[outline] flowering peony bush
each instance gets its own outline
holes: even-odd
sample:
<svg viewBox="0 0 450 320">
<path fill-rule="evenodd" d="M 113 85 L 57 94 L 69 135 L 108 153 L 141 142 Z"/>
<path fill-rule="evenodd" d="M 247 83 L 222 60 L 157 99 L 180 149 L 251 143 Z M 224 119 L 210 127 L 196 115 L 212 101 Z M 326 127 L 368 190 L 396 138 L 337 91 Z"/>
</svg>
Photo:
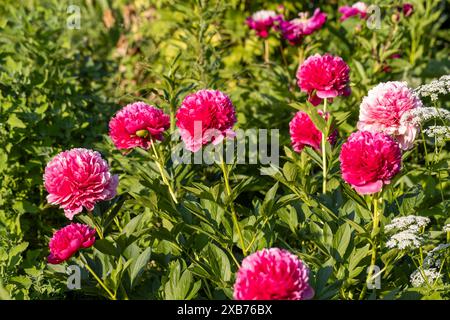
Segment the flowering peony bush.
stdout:
<svg viewBox="0 0 450 320">
<path fill-rule="evenodd" d="M 448 58 L 444 6 L 432 1 L 375 3 L 317 1 L 313 5 L 286 1 L 278 4 L 261 1 L 136 1 L 82 2 L 82 25 L 60 25 L 52 20 L 65 21 L 66 4 L 47 0 L 30 2 L 26 7 L 9 1 L 0 10 L 5 49 L 0 58 L 0 298 L 12 299 L 283 300 L 448 299 L 450 278 L 449 151 L 450 126 Z"/>
</svg>

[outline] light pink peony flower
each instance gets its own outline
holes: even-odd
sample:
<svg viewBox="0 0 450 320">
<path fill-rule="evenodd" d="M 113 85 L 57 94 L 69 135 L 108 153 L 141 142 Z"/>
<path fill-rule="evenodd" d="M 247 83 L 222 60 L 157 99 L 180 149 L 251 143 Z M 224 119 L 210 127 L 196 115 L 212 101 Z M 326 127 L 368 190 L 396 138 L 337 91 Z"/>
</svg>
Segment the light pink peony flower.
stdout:
<svg viewBox="0 0 450 320">
<path fill-rule="evenodd" d="M 322 132 L 318 130 L 312 121 L 307 113 L 300 111 L 299 110 L 289 124 L 291 140 L 295 152 L 301 152 L 305 146 L 309 146 L 317 150 L 321 151 L 321 146 Z M 337 130 L 334 130 L 328 138 L 328 140 L 331 144 L 335 143 L 337 136 Z M 317 111 L 321 115 L 324 113 L 320 110 Z"/>
<path fill-rule="evenodd" d="M 350 6 L 343 6 L 339 8 L 339 12 L 343 14 L 341 18 L 340 17 L 340 21 L 344 21 L 351 17 L 359 15 L 361 19 L 365 19 L 367 15 L 367 9 L 368 9 L 367 5 L 363 2 L 358 2 Z"/>
<path fill-rule="evenodd" d="M 327 53 L 322 56 L 318 54 L 308 57 L 300 66 L 297 72 L 297 81 L 299 88 L 303 91 L 308 93 L 309 97 L 308 99 L 312 104 L 317 105 L 321 103 L 324 98 L 333 98 L 339 96 L 348 96 L 351 92 L 349 85 L 349 76 L 350 68 L 341 57 L 331 55 Z"/>
<path fill-rule="evenodd" d="M 261 10 L 256 12 L 252 16 L 247 18 L 246 22 L 248 26 L 256 31 L 257 35 L 263 38 L 267 38 L 269 34 L 269 30 L 273 27 L 275 22 L 282 18 L 281 16 L 276 14 L 273 10 Z"/>
<path fill-rule="evenodd" d="M 281 20 L 279 24 L 279 28 L 281 31 L 283 37 L 288 40 L 291 45 L 297 45 L 301 43 L 305 35 L 309 35 L 321 28 L 326 21 L 327 17 L 325 13 L 321 12 L 319 8 L 314 11 L 313 17 L 308 18 L 309 14 L 308 12 L 299 13 L 299 18 L 294 19 L 289 21 Z"/>
<path fill-rule="evenodd" d="M 126 106 L 118 112 L 109 122 L 109 134 L 113 142 L 118 149 L 129 149 L 137 147 L 147 148 L 150 146 L 151 140 L 163 140 L 163 132 L 170 127 L 170 118 L 161 110 L 141 102 L 136 102 Z"/>
<path fill-rule="evenodd" d="M 419 130 L 419 126 L 411 123 L 404 123 L 400 121 L 403 114 L 410 110 L 418 107 L 422 107 L 422 102 L 414 94 L 412 90 L 408 88 L 407 84 L 404 82 L 391 81 L 393 82 L 380 83 L 369 91 L 367 96 L 363 98 L 360 108 L 359 121 L 357 125 L 359 130 L 375 132 L 383 132 L 394 137 L 399 143 L 401 148 L 404 150 L 410 149 L 413 145 L 414 141 Z"/>
<path fill-rule="evenodd" d="M 382 133 L 373 133 L 366 131 L 359 131 L 350 135 L 347 141 L 343 144 L 340 155 L 341 169 L 343 179 L 348 183 L 360 194 L 372 194 L 381 191 L 383 185 L 389 184 L 391 180 L 401 169 L 401 151 L 397 143 L 389 136 Z"/>
<path fill-rule="evenodd" d="M 95 230 L 86 225 L 77 223 L 71 223 L 71 224 L 55 232 L 49 243 L 50 253 L 47 259 L 50 264 L 59 264 L 68 259 L 80 249 L 91 247 L 95 242 Z"/>
<path fill-rule="evenodd" d="M 44 179 L 44 184 L 48 193 L 47 200 L 49 203 L 58 205 L 64 209 L 66 217 L 72 220 L 73 216 L 81 212 L 84 207 L 91 212 L 94 208 L 95 204 L 99 201 L 112 199 L 116 194 L 116 190 L 118 183 L 118 175 L 111 175 L 107 163 L 98 152 L 82 148 L 76 148 L 68 151 L 61 152 L 50 161 L 45 168 Z"/>
<path fill-rule="evenodd" d="M 309 284 L 309 270 L 298 257 L 283 249 L 273 248 L 261 250 L 246 257 L 243 261 L 237 275 L 234 287 L 234 299 L 239 300 L 304 300 L 311 299 L 314 294 L 314 290 Z"/>
<path fill-rule="evenodd" d="M 217 144 L 227 137 L 234 137 L 235 134 L 232 128 L 236 121 L 235 109 L 229 97 L 223 93 L 217 90 L 201 90 L 193 94 L 188 95 L 183 101 L 181 106 L 178 110 L 176 115 L 177 121 L 177 126 L 180 130 L 181 137 L 185 144 L 186 149 L 195 152 L 201 149 L 203 145 L 206 145 L 210 143 Z"/>
</svg>

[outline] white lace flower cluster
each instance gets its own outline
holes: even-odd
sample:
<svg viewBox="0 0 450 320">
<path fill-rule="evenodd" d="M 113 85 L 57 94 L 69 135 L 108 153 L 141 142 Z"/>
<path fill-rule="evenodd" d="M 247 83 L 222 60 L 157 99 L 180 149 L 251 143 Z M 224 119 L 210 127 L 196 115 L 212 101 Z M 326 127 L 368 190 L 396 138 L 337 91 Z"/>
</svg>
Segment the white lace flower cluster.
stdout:
<svg viewBox="0 0 450 320">
<path fill-rule="evenodd" d="M 391 222 L 391 223 L 385 226 L 385 230 L 388 231 L 394 230 L 403 231 L 410 230 L 414 231 L 418 231 L 420 228 L 425 227 L 429 224 L 430 220 L 428 217 L 409 215 L 407 216 L 394 218 Z"/>
<path fill-rule="evenodd" d="M 408 231 L 402 231 L 391 236 L 391 238 L 386 242 L 386 246 L 389 248 L 397 248 L 400 250 L 404 250 L 410 248 L 412 248 L 411 249 L 420 247 L 423 243 L 424 242 L 424 238 L 420 235 L 412 231 L 406 230 Z"/>
<path fill-rule="evenodd" d="M 450 223 L 448 224 L 447 224 L 443 227 L 443 231 L 446 232 L 450 232 Z"/>
<path fill-rule="evenodd" d="M 409 215 L 409 216 L 394 218 L 390 224 L 386 225 L 385 230 L 388 232 L 395 230 L 398 233 L 393 234 L 390 238 L 386 243 L 387 248 L 396 248 L 400 250 L 411 249 L 417 248 L 421 246 L 425 240 L 423 236 L 419 234 L 420 229 L 428 225 L 430 219 L 426 217 Z"/>
<path fill-rule="evenodd" d="M 424 130 L 424 133 L 429 137 L 434 138 L 437 144 L 441 144 L 445 143 L 446 140 L 450 140 L 450 127 L 448 126 L 430 126 Z"/>
<path fill-rule="evenodd" d="M 401 118 L 400 121 L 401 124 L 407 124 L 420 125 L 432 119 L 440 119 L 443 121 L 450 121 L 450 111 L 442 108 L 432 107 L 419 107 L 410 110 L 404 113 Z"/>
<path fill-rule="evenodd" d="M 440 244 L 433 249 L 433 250 L 429 251 L 424 259 L 423 263 L 423 267 L 426 268 L 430 268 L 434 267 L 439 268 L 441 265 L 443 257 L 444 259 L 448 253 L 448 249 L 450 248 L 450 243 L 446 244 Z"/>
<path fill-rule="evenodd" d="M 416 95 L 420 96 L 421 97 L 430 97 L 431 100 L 434 101 L 438 100 L 438 96 L 441 95 L 445 95 L 449 93 L 450 93 L 450 75 L 445 75 L 440 78 L 436 80 L 434 80 L 428 84 L 425 84 L 418 87 L 415 90 Z"/>
<path fill-rule="evenodd" d="M 424 269 L 422 270 L 418 269 L 411 274 L 410 279 L 411 283 L 413 287 L 420 287 L 427 283 L 430 285 L 432 285 L 434 281 L 441 277 L 440 273 L 439 272 L 436 268 L 427 268 L 429 269 Z"/>
</svg>

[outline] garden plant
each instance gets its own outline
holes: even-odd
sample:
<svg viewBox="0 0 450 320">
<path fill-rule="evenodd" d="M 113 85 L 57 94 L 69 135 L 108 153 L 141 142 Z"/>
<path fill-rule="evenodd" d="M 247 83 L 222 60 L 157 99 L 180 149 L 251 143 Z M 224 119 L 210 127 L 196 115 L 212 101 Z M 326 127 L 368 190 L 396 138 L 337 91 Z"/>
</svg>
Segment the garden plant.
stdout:
<svg viewBox="0 0 450 320">
<path fill-rule="evenodd" d="M 0 8 L 0 299 L 205 300 L 283 300 L 450 299 L 450 81 L 448 0 L 371 1 L 359 2 L 340 1 L 148 0 L 60 1 L 56 0 L 2 1 Z"/>
</svg>

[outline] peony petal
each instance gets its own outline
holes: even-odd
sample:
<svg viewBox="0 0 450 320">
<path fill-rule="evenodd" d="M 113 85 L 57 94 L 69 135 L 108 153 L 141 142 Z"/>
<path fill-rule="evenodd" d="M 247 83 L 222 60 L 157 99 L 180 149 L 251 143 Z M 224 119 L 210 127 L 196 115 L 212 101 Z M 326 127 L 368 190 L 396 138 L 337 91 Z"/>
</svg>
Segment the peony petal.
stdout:
<svg viewBox="0 0 450 320">
<path fill-rule="evenodd" d="M 361 186 L 357 186 L 353 185 L 353 187 L 358 193 L 362 195 L 369 194 L 373 194 L 378 192 L 381 191 L 381 190 L 383 186 L 383 182 L 381 180 L 377 180 L 379 181 L 368 183 L 366 184 Z"/>
<path fill-rule="evenodd" d="M 338 96 L 338 91 L 336 90 L 317 90 L 316 93 L 318 97 L 323 99 L 328 98 L 333 98 Z"/>
</svg>

